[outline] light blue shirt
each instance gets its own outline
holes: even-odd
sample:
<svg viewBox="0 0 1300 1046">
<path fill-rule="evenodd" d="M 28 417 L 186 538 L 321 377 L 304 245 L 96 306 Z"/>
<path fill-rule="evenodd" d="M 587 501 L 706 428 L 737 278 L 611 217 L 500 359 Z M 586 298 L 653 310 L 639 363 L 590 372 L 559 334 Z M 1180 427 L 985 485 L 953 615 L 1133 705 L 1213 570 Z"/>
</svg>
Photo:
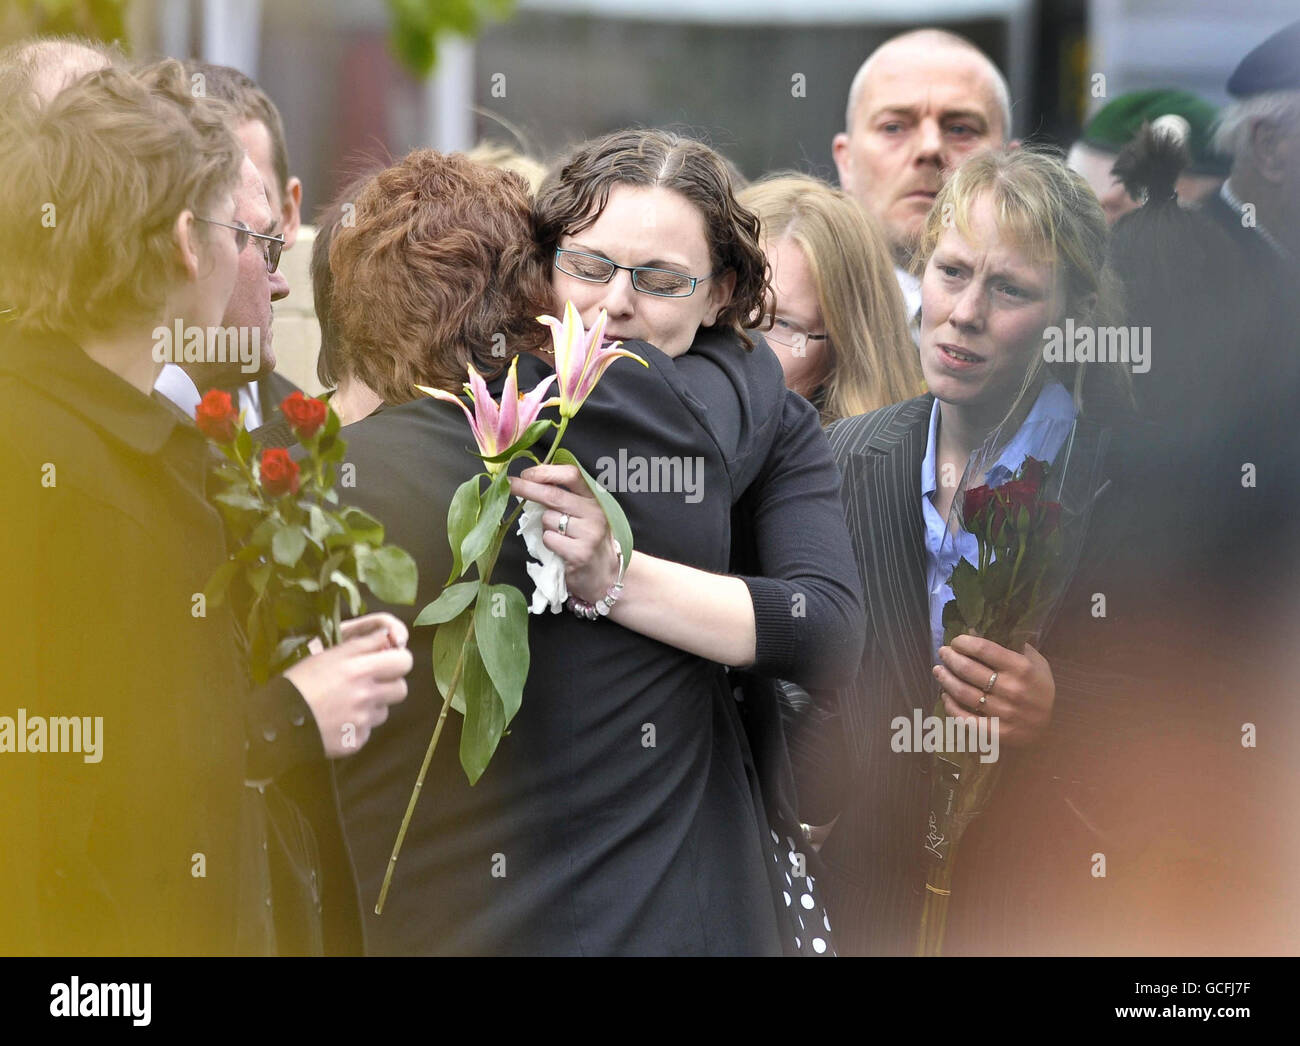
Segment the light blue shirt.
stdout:
<svg viewBox="0 0 1300 1046">
<path fill-rule="evenodd" d="M 978 542 L 974 535 L 963 529 L 950 535 L 945 521 L 935 509 L 937 440 L 940 404 L 936 398 L 931 412 L 926 450 L 921 469 L 921 501 L 924 520 L 932 651 L 936 664 L 943 637 L 942 610 L 954 596 L 947 582 L 958 560 L 964 557 L 973 564 L 978 564 Z M 996 463 L 986 473 L 983 482 L 996 487 L 1012 478 L 1027 456 L 1050 462 L 1054 461 L 1071 430 L 1075 417 L 1073 398 L 1059 382 L 1051 379 L 1042 389 L 1025 420 L 997 457 Z M 980 484 L 973 478 L 969 485 L 975 486 Z"/>
</svg>

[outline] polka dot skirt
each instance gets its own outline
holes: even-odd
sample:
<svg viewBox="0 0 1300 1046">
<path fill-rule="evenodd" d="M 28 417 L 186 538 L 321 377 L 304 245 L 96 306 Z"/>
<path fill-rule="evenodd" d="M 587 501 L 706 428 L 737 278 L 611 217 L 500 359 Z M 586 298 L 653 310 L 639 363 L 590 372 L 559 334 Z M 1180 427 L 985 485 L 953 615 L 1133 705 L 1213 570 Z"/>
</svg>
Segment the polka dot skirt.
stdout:
<svg viewBox="0 0 1300 1046">
<path fill-rule="evenodd" d="M 781 836 L 772 830 L 773 858 L 785 883 L 782 896 L 794 932 L 794 953 L 799 955 L 818 956 L 834 956 L 835 952 L 831 938 L 831 928 L 828 915 L 816 892 L 814 877 L 807 874 L 805 868 L 806 858 L 793 838 L 785 836 L 783 847 Z"/>
</svg>

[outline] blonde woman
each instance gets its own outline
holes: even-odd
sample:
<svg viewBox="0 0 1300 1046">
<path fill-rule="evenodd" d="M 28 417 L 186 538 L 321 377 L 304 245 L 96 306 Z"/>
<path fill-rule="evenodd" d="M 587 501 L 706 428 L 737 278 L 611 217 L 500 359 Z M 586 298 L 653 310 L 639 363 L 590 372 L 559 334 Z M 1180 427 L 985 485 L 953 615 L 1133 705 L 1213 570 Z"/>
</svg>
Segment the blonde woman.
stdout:
<svg viewBox="0 0 1300 1046">
<path fill-rule="evenodd" d="M 820 853 L 828 872 L 830 916 L 846 952 L 910 954 L 915 945 L 925 883 L 922 859 L 931 778 L 929 758 L 916 744 L 898 745 L 891 723 L 932 712 L 939 691 L 949 718 L 992 717 L 1004 770 L 993 800 L 963 839 L 952 891 L 945 954 L 1088 952 L 1116 946 L 1101 915 L 1115 911 L 1116 893 L 1090 873 L 1085 858 L 1103 850 L 1119 862 L 1145 767 L 1122 756 L 1136 710 L 1160 690 L 1153 649 L 1166 584 L 1159 570 L 1163 496 L 1153 433 L 1132 417 L 1121 363 L 1057 361 L 1047 349 L 1054 330 L 1112 324 L 1118 286 L 1107 265 L 1107 225 L 1100 206 L 1085 181 L 1054 156 L 1023 149 L 983 154 L 964 163 L 941 190 L 924 231 L 919 257 L 922 295 L 921 362 L 930 393 L 832 426 L 828 434 L 844 479 L 842 492 L 868 607 L 867 639 L 856 682 L 833 699 L 819 693 L 793 744 L 804 820 L 833 826 Z M 949 523 L 960 477 L 987 440 L 995 447 L 969 484 L 1000 483 L 1032 454 L 1065 475 L 1067 505 L 1091 506 L 1080 554 L 1051 624 L 1040 638 L 1015 650 L 966 634 L 945 645 L 941 617 L 957 556 L 975 560 L 975 537 Z M 1096 593 L 1105 593 L 1111 611 L 1098 616 Z"/>
<path fill-rule="evenodd" d="M 739 202 L 759 215 L 775 298 L 768 303 L 773 325 L 762 333 L 780 358 L 788 386 L 818 406 L 824 424 L 911 398 L 924 388 L 918 358 L 907 327 L 906 318 L 887 243 L 869 215 L 847 195 L 817 179 L 800 174 L 780 174 L 758 181 L 738 193 Z"/>
</svg>

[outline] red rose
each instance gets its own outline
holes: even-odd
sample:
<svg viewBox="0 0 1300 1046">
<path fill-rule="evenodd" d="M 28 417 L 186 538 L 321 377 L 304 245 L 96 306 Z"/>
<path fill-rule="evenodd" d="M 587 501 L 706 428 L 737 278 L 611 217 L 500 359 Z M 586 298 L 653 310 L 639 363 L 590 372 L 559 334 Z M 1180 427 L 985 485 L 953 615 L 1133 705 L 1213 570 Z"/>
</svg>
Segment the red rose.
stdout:
<svg viewBox="0 0 1300 1046">
<path fill-rule="evenodd" d="M 239 416 L 232 403 L 231 397 L 227 392 L 213 388 L 206 393 L 196 409 L 196 423 L 201 432 L 210 439 L 218 443 L 229 443 L 234 440 Z"/>
<path fill-rule="evenodd" d="M 263 488 L 272 496 L 279 496 L 288 493 L 297 494 L 299 487 L 299 465 L 294 462 L 285 448 L 272 448 L 263 452 L 261 460 L 261 480 Z"/>
<path fill-rule="evenodd" d="M 966 490 L 964 495 L 962 511 L 964 524 L 967 530 L 975 533 L 976 527 L 982 527 L 984 514 L 993 498 L 993 490 L 987 485 L 983 485 Z"/>
<path fill-rule="evenodd" d="M 325 424 L 328 414 L 327 404 L 319 399 L 305 397 L 300 390 L 296 390 L 280 404 L 282 411 L 301 440 L 305 441 L 309 439 Z"/>
<path fill-rule="evenodd" d="M 1042 506 L 1043 513 L 1042 520 L 1043 533 L 1050 533 L 1060 526 L 1062 508 L 1060 502 L 1045 502 Z"/>
<path fill-rule="evenodd" d="M 1036 491 L 1041 489 L 1047 473 L 1047 467 L 1044 461 L 1027 456 L 1022 464 L 1019 478 L 1020 482 L 1027 483 Z"/>
<path fill-rule="evenodd" d="M 1024 479 L 1008 481 L 999 488 L 999 493 L 1004 500 L 1011 518 L 1017 519 L 1021 508 L 1028 510 L 1032 517 L 1038 497 L 1038 490 L 1036 485 Z"/>
</svg>

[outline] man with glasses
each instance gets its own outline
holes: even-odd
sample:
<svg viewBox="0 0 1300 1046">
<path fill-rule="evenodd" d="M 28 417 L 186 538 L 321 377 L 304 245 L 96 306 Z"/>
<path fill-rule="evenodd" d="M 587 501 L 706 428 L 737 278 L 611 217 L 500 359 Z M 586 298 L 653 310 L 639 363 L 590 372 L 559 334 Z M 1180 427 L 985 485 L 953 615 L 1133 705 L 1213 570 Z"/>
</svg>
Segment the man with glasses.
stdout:
<svg viewBox="0 0 1300 1046">
<path fill-rule="evenodd" d="M 245 424 L 251 431 L 270 419 L 284 398 L 297 388 L 286 378 L 274 372 L 276 361 L 273 345 L 272 303 L 288 296 L 289 285 L 278 269 L 284 239 L 271 233 L 279 221 L 273 213 L 262 178 L 252 160 L 246 157 L 235 197 L 235 215 L 227 233 L 220 227 L 225 224 L 204 218 L 211 235 L 233 235 L 239 252 L 239 268 L 235 286 L 221 323 L 239 333 L 239 342 L 229 336 L 225 362 L 170 362 L 164 367 L 154 388 L 192 418 L 203 395 L 213 387 L 227 390 L 245 413 Z M 236 349 L 241 343 L 255 348 L 252 370 Z"/>
</svg>

